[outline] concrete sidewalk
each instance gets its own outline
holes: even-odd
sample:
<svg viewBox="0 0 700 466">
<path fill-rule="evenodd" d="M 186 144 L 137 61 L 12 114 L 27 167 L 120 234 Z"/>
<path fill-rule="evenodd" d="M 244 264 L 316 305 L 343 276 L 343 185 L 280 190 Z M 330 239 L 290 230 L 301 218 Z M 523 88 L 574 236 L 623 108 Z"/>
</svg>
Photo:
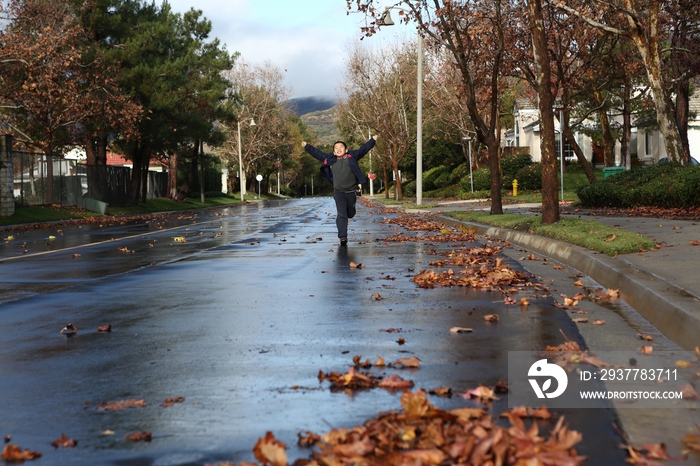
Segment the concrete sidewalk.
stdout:
<svg viewBox="0 0 700 466">
<path fill-rule="evenodd" d="M 650 251 L 621 255 L 615 258 L 580 247 L 532 234 L 478 224 L 470 224 L 479 234 L 497 237 L 548 256 L 589 276 L 606 288 L 619 289 L 621 297 L 672 341 L 687 350 L 693 350 L 700 345 L 700 246 L 693 246 L 691 240 L 700 241 L 700 222 L 641 217 L 620 217 L 588 215 L 586 209 L 572 214 L 578 217 L 617 227 L 652 238 L 662 248 Z M 490 210 L 477 201 L 454 201 L 418 211 L 437 213 L 455 211 Z M 539 212 L 540 204 L 515 204 L 502 206 L 509 213 L 534 214 Z M 450 224 L 465 223 L 440 215 L 440 220 Z"/>
</svg>

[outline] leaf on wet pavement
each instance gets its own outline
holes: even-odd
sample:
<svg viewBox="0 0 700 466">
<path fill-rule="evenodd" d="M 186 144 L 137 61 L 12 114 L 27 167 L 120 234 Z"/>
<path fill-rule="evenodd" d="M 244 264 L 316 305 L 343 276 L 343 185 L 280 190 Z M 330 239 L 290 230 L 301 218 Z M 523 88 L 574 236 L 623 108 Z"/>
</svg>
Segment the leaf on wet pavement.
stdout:
<svg viewBox="0 0 700 466">
<path fill-rule="evenodd" d="M 387 378 L 386 378 L 379 382 L 378 386 L 381 388 L 392 389 L 405 389 L 413 387 L 414 382 L 410 380 L 405 380 L 398 375 L 394 374 Z"/>
<path fill-rule="evenodd" d="M 363 363 L 361 360 L 362 356 L 360 355 L 355 355 L 353 358 L 353 363 L 355 367 L 362 368 L 368 368 L 372 366 L 372 365 L 369 359 L 366 359 Z"/>
<path fill-rule="evenodd" d="M 253 451 L 256 459 L 265 465 L 280 466 L 287 466 L 287 460 L 286 445 L 275 438 L 272 432 L 268 431 L 264 437 L 259 439 L 254 447 Z"/>
<path fill-rule="evenodd" d="M 572 321 L 576 323 L 588 323 L 588 318 L 573 318 Z"/>
<path fill-rule="evenodd" d="M 415 356 L 411 356 L 406 358 L 401 358 L 397 360 L 392 364 L 397 367 L 415 368 L 420 367 L 421 363 L 419 359 Z"/>
<path fill-rule="evenodd" d="M 306 433 L 300 432 L 296 433 L 298 438 L 297 444 L 302 447 L 306 447 L 310 448 L 316 445 L 321 441 L 321 437 L 319 435 L 309 431 L 304 432 Z"/>
<path fill-rule="evenodd" d="M 466 399 L 476 399 L 483 403 L 492 401 L 496 398 L 494 390 L 488 387 L 484 386 L 478 386 L 478 387 L 471 389 L 466 390 L 461 396 Z"/>
<path fill-rule="evenodd" d="M 374 363 L 374 366 L 378 367 L 382 367 L 386 365 L 384 358 L 380 356 L 378 356 L 378 360 Z"/>
<path fill-rule="evenodd" d="M 433 394 L 440 397 L 450 397 L 452 396 L 452 392 L 451 388 L 447 387 L 439 387 L 432 389 L 428 390 L 428 393 Z"/>
<path fill-rule="evenodd" d="M 651 346 L 642 346 L 641 349 L 641 353 L 647 355 L 651 355 L 653 352 L 653 347 Z"/>
<path fill-rule="evenodd" d="M 349 264 L 350 269 L 351 268 L 355 268 L 360 269 L 363 267 L 363 264 L 357 264 L 351 261 Z"/>
<path fill-rule="evenodd" d="M 51 445 L 57 448 L 61 447 L 65 448 L 74 447 L 77 445 L 77 441 L 69 438 L 69 437 L 64 434 L 59 438 L 51 442 Z"/>
<path fill-rule="evenodd" d="M 530 304 L 529 300 L 527 298 L 523 297 L 522 297 L 519 302 L 519 305 L 522 306 L 529 306 Z"/>
<path fill-rule="evenodd" d="M 159 406 L 164 407 L 171 407 L 176 403 L 182 403 L 185 401 L 185 397 L 169 397 L 164 400 L 164 402 Z"/>
<path fill-rule="evenodd" d="M 689 384 L 687 384 L 681 387 L 682 395 L 682 399 L 686 399 L 695 400 L 700 399 L 700 396 L 693 385 Z"/>
<path fill-rule="evenodd" d="M 605 324 L 605 320 L 598 319 L 593 322 L 592 325 L 603 325 Z"/>
<path fill-rule="evenodd" d="M 133 442 L 148 441 L 149 443 L 152 439 L 152 432 L 148 431 L 140 431 L 142 432 L 138 432 L 130 434 L 125 435 L 125 438 Z"/>
<path fill-rule="evenodd" d="M 404 345 L 406 341 L 405 340 L 404 338 L 400 338 L 396 341 L 398 344 L 399 345 Z"/>
<path fill-rule="evenodd" d="M 111 332 L 112 328 L 113 327 L 109 324 L 104 326 L 98 327 L 97 331 L 100 332 Z"/>
<path fill-rule="evenodd" d="M 450 327 L 450 332 L 455 333 L 469 333 L 473 331 L 474 330 L 470 328 L 460 327 L 452 327 L 451 329 Z"/>
<path fill-rule="evenodd" d="M 370 299 L 374 301 L 378 301 L 382 299 L 382 296 L 378 293 L 373 293 L 370 297 Z"/>
<path fill-rule="evenodd" d="M 637 334 L 637 337 L 644 340 L 651 342 L 654 340 L 652 336 L 650 335 L 644 335 L 640 333 L 641 334 Z"/>
<path fill-rule="evenodd" d="M 694 240 L 690 240 L 691 245 L 696 246 L 700 245 L 700 241 Z"/>
<path fill-rule="evenodd" d="M 143 399 L 140 400 L 136 399 L 127 399 L 125 400 L 115 401 L 102 403 L 97 409 L 100 411 L 121 411 L 130 408 L 144 407 L 147 405 Z"/>
<path fill-rule="evenodd" d="M 580 280 L 576 280 L 574 283 L 574 285 L 580 287 L 584 287 L 584 283 Z"/>
<path fill-rule="evenodd" d="M 496 314 L 490 314 L 484 316 L 484 320 L 487 322 L 491 322 L 494 323 L 499 321 L 499 316 Z"/>
<path fill-rule="evenodd" d="M 18 446 L 13 444 L 9 444 L 4 447 L 1 456 L 0 454 L 0 459 L 9 463 L 21 463 L 25 461 L 32 460 L 39 458 L 42 456 L 40 452 L 36 451 L 32 452 L 28 449 L 23 450 Z"/>
</svg>

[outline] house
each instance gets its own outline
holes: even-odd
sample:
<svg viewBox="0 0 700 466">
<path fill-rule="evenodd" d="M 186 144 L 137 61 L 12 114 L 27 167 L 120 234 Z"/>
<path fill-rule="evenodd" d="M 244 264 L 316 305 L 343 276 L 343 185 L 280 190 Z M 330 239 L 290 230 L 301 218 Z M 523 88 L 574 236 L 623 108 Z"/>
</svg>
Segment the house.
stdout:
<svg viewBox="0 0 700 466">
<path fill-rule="evenodd" d="M 504 146 L 521 147 L 529 147 L 534 162 L 541 162 L 539 109 L 535 100 L 522 97 L 516 100 L 513 113 L 514 119 L 514 128 L 505 132 L 502 139 Z M 660 159 L 667 156 L 664 140 L 658 129 L 644 129 L 633 126 L 630 143 L 630 151 L 632 155 L 636 155 L 642 164 L 654 164 Z M 700 89 L 691 96 L 690 103 L 690 117 L 688 125 L 688 134 L 691 156 L 700 160 Z M 582 132 L 575 132 L 576 143 L 581 147 L 587 160 L 597 166 L 602 166 L 602 150 L 595 147 L 591 138 Z M 559 155 L 560 147 L 559 120 L 555 111 L 555 135 L 557 152 Z M 569 144 L 565 142 L 564 151 L 567 160 L 575 161 L 576 157 Z M 615 163 L 619 166 L 621 158 L 619 140 L 615 147 Z M 621 122 L 611 118 L 612 124 L 620 126 Z"/>
</svg>

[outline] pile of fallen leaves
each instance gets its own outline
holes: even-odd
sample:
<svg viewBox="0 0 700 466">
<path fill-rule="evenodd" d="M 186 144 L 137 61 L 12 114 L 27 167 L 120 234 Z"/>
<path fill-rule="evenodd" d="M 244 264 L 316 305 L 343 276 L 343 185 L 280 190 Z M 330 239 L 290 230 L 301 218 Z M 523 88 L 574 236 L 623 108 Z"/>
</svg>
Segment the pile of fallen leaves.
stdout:
<svg viewBox="0 0 700 466">
<path fill-rule="evenodd" d="M 358 389 L 383 388 L 393 390 L 404 389 L 413 387 L 414 383 L 409 380 L 405 380 L 398 375 L 394 374 L 386 378 L 374 374 L 370 372 L 360 372 L 361 367 L 367 369 L 373 366 L 379 368 L 389 367 L 398 368 L 415 368 L 420 367 L 420 360 L 414 356 L 399 359 L 393 363 L 386 364 L 383 358 L 379 357 L 377 361 L 373 364 L 368 359 L 362 362 L 360 354 L 353 357 L 354 365 L 344 374 L 334 371 L 326 374 L 319 370 L 318 378 L 320 383 L 327 379 L 331 384 L 331 389 L 337 389 L 351 390 Z"/>
<path fill-rule="evenodd" d="M 422 391 L 413 392 L 407 391 L 401 397 L 402 410 L 382 413 L 361 425 L 351 429 L 339 428 L 322 435 L 310 433 L 299 434 L 299 445 L 317 448 L 308 459 L 298 459 L 293 464 L 297 466 L 308 465 L 341 465 L 346 464 L 369 465 L 435 465 L 446 464 L 499 465 L 511 464 L 526 465 L 560 465 L 573 466 L 582 464 L 585 457 L 579 455 L 574 447 L 583 439 L 581 433 L 568 429 L 562 416 L 547 435 L 541 433 L 537 422 L 531 422 L 528 428 L 523 418 L 549 419 L 552 415 L 544 408 L 537 410 L 518 408 L 501 414 L 511 425 L 505 428 L 483 409 L 463 408 L 446 411 L 434 407 Z M 258 441 L 253 451 L 257 460 L 262 464 L 281 466 L 287 465 L 286 445 L 269 433 Z"/>
<path fill-rule="evenodd" d="M 494 248 L 471 248 L 459 253 L 455 253 L 449 260 L 432 262 L 431 265 L 443 266 L 452 263 L 467 267 L 456 272 L 451 269 L 439 273 L 433 270 L 423 270 L 411 279 L 416 285 L 422 288 L 433 288 L 437 286 L 447 287 L 460 286 L 493 291 L 501 291 L 505 287 L 520 286 L 508 291 L 515 292 L 527 286 L 536 286 L 530 282 L 531 275 L 527 273 L 513 270 L 509 265 L 503 263 L 504 257 L 492 257 L 494 253 Z M 542 290 L 547 288 L 541 285 Z"/>
<path fill-rule="evenodd" d="M 394 224 L 399 225 L 408 230 L 413 231 L 440 231 L 445 228 L 445 224 L 434 221 L 435 215 L 422 215 L 406 214 L 404 213 L 392 218 L 383 218 L 380 223 L 387 224 Z"/>
<path fill-rule="evenodd" d="M 463 232 L 459 233 L 453 232 L 448 233 L 442 232 L 442 235 L 414 236 L 404 235 L 400 233 L 393 236 L 376 240 L 380 242 L 425 242 L 444 243 L 449 242 L 460 243 L 472 243 L 478 241 L 477 235 L 472 232 Z"/>
</svg>

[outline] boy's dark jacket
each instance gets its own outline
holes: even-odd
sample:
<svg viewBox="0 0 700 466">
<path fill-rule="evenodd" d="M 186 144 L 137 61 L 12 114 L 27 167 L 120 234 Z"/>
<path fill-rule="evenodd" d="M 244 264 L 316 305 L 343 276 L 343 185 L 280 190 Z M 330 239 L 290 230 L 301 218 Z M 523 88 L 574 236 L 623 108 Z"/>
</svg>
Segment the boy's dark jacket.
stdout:
<svg viewBox="0 0 700 466">
<path fill-rule="evenodd" d="M 359 184 L 363 184 L 366 180 L 359 167 L 358 162 L 367 152 L 373 148 L 376 143 L 375 138 L 371 138 L 358 149 L 352 150 L 347 153 L 349 165 Z M 322 176 L 333 185 L 333 177 L 331 167 L 338 159 L 334 154 L 328 154 L 323 152 L 309 144 L 306 144 L 305 149 L 308 153 L 316 159 L 322 162 L 320 170 Z"/>
</svg>

